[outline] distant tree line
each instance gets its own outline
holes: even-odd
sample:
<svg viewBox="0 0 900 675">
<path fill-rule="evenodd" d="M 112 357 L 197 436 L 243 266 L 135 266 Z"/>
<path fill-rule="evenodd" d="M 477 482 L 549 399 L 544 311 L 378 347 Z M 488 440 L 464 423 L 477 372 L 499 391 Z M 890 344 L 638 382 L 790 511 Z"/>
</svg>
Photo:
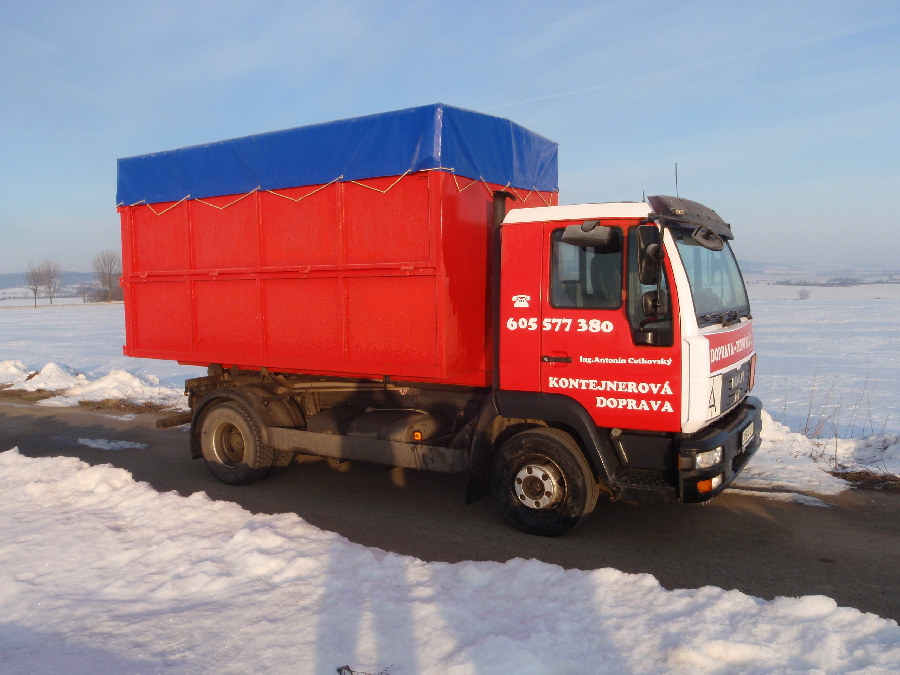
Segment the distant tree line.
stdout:
<svg viewBox="0 0 900 675">
<path fill-rule="evenodd" d="M 122 272 L 120 254 L 114 250 L 104 250 L 97 254 L 92 261 L 94 277 L 90 282 L 79 284 L 77 291 L 83 302 L 109 302 L 123 299 L 123 293 L 119 281 Z M 63 286 L 63 272 L 57 261 L 46 259 L 39 263 L 29 263 L 25 275 L 25 286 L 33 295 L 35 307 L 37 303 L 39 295 L 43 290 L 51 305 Z"/>
<path fill-rule="evenodd" d="M 885 284 L 891 284 L 900 283 L 896 278 L 890 277 L 886 280 L 882 279 L 878 280 L 862 279 L 854 277 L 836 277 L 823 281 L 797 280 L 778 280 L 773 283 L 776 285 L 797 286 L 836 287 L 844 287 L 864 285 Z"/>
</svg>

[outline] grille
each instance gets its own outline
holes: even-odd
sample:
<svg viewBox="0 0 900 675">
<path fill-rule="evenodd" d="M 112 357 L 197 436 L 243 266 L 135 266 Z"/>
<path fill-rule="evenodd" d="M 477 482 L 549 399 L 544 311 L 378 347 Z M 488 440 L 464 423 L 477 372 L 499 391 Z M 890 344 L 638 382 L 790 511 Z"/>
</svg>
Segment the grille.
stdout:
<svg viewBox="0 0 900 675">
<path fill-rule="evenodd" d="M 671 488 L 676 486 L 673 478 L 669 478 L 653 473 L 646 473 L 633 470 L 625 470 L 622 474 L 617 476 L 618 481 L 624 484 L 653 487 L 664 487 Z"/>
</svg>

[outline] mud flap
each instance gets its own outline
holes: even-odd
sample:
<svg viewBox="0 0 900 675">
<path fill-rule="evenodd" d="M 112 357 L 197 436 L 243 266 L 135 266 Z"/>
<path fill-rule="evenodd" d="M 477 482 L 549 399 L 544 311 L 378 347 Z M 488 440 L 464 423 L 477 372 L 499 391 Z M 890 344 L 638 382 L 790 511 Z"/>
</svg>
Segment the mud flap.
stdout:
<svg viewBox="0 0 900 675">
<path fill-rule="evenodd" d="M 493 392 L 485 401 L 471 431 L 472 437 L 469 450 L 469 460 L 466 473 L 465 500 L 466 505 L 470 504 L 491 493 L 490 476 L 494 430 L 494 425 L 500 416 Z"/>
</svg>

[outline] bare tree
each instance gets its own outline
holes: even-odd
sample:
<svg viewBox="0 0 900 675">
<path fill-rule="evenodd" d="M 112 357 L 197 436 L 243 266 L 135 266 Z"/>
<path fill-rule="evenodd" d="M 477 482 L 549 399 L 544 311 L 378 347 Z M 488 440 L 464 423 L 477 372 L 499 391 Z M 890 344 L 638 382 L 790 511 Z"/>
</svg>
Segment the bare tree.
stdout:
<svg viewBox="0 0 900 675">
<path fill-rule="evenodd" d="M 121 299 L 121 289 L 118 282 L 121 272 L 121 259 L 119 253 L 114 250 L 104 250 L 97 255 L 92 262 L 95 274 L 95 279 L 99 300 L 106 301 Z"/>
<path fill-rule="evenodd" d="M 36 265 L 33 263 L 29 262 L 25 276 L 25 287 L 29 289 L 33 294 L 34 298 L 34 305 L 36 308 L 38 294 L 40 290 L 44 285 L 41 273 L 40 266 Z"/>
<path fill-rule="evenodd" d="M 93 284 L 85 282 L 82 283 L 77 286 L 77 292 L 82 299 L 83 303 L 87 303 L 89 299 L 91 299 L 94 292 Z"/>
<path fill-rule="evenodd" d="M 49 297 L 50 304 L 53 305 L 53 297 L 58 291 L 62 284 L 62 271 L 59 265 L 56 261 L 49 259 L 45 259 L 38 267 L 41 275 L 42 287 L 46 289 Z"/>
</svg>

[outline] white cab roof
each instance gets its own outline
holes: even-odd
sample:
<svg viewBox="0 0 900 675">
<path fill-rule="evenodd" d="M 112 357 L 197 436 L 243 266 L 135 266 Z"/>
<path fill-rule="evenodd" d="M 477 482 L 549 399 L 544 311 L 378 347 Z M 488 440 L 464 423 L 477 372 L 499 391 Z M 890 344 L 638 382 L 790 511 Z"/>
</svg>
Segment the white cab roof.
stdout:
<svg viewBox="0 0 900 675">
<path fill-rule="evenodd" d="M 557 221 L 598 219 L 615 218 L 642 218 L 648 216 L 652 211 L 648 203 L 638 202 L 611 202 L 609 203 L 581 204 L 517 209 L 510 210 L 504 220 L 504 224 L 515 223 Z"/>
</svg>

